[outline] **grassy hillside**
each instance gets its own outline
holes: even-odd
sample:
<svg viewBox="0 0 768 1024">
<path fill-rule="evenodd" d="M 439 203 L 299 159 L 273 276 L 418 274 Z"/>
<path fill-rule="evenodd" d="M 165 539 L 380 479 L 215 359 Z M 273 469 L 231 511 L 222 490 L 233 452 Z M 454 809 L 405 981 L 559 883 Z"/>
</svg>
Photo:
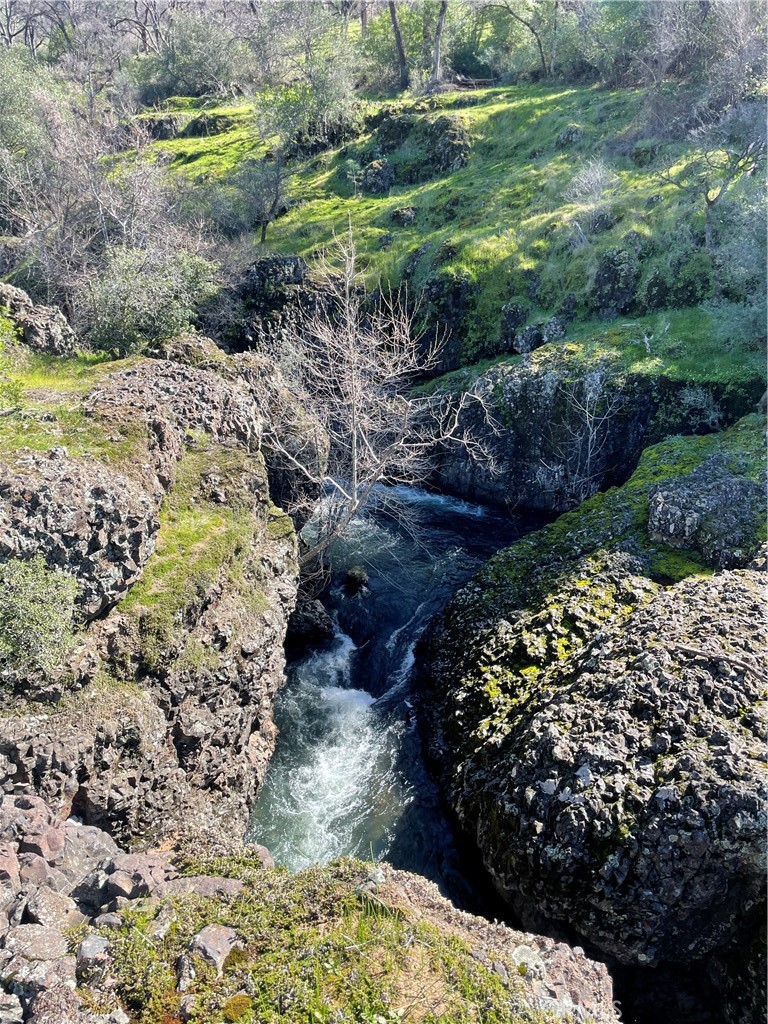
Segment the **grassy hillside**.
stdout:
<svg viewBox="0 0 768 1024">
<path fill-rule="evenodd" d="M 576 317 L 567 334 L 577 341 L 596 330 L 608 280 L 629 278 L 631 297 L 624 310 L 638 340 L 653 335 L 661 348 L 651 354 L 666 361 L 668 344 L 685 343 L 693 368 L 723 358 L 726 373 L 745 361 L 758 366 L 752 327 L 733 315 L 708 308 L 714 292 L 713 263 L 703 247 L 704 206 L 701 200 L 660 181 L 661 167 L 683 167 L 698 156 L 694 145 L 662 142 L 643 136 L 643 90 L 518 86 L 366 106 L 358 138 L 294 165 L 290 210 L 269 228 L 268 248 L 310 258 L 351 221 L 362 264 L 372 283 L 408 280 L 411 291 L 421 291 L 440 319 L 456 322 L 463 339 L 462 361 L 467 364 L 505 352 L 502 323 L 504 304 L 520 303 L 531 324 L 563 311 Z M 212 107 L 199 122 L 208 134 L 191 136 L 189 124 L 178 137 L 155 145 L 171 158 L 171 168 L 192 180 L 225 182 L 244 157 L 258 153 L 248 103 L 235 107 Z M 721 236 L 727 244 L 732 225 L 760 202 L 760 175 L 738 182 L 722 211 Z M 443 173 L 435 169 L 435 137 L 441 143 L 440 128 L 464 134 L 471 148 L 466 165 Z M 358 181 L 365 166 L 382 157 L 392 167 L 395 183 L 381 194 L 373 194 Z M 726 297 L 742 303 L 758 266 L 749 266 L 749 249 L 737 276 L 730 260 Z M 597 159 L 606 166 L 608 187 L 600 198 L 577 178 Z M 189 117 L 194 116 L 189 101 L 174 101 Z M 669 317 L 667 309 L 686 310 Z"/>
</svg>

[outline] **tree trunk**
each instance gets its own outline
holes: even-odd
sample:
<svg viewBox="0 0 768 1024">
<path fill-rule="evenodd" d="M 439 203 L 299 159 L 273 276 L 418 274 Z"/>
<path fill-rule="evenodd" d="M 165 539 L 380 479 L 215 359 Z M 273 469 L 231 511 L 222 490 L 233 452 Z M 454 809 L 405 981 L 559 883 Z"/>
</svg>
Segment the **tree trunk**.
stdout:
<svg viewBox="0 0 768 1024">
<path fill-rule="evenodd" d="M 264 220 L 266 221 L 262 221 L 261 226 L 260 242 L 262 245 L 265 244 L 267 232 L 269 221 Z"/>
<path fill-rule="evenodd" d="M 719 271 L 717 263 L 713 235 L 712 212 L 714 205 L 710 200 L 706 191 L 704 196 L 705 204 L 705 247 L 712 261 L 713 271 L 714 295 L 716 299 L 721 297 L 722 292 Z"/>
<path fill-rule="evenodd" d="M 394 35 L 398 62 L 400 85 L 401 90 L 407 89 L 410 83 L 408 64 L 401 33 L 394 0 L 389 0 L 388 4 Z"/>
<path fill-rule="evenodd" d="M 430 87 L 436 87 L 439 83 L 441 75 L 441 61 L 442 39 L 443 32 L 448 3 L 448 0 L 442 0 L 438 17 L 434 40 L 432 66 L 432 73 L 430 83 Z"/>
<path fill-rule="evenodd" d="M 361 0 L 360 7 L 361 36 L 364 40 L 367 34 L 369 17 L 368 0 Z"/>
<path fill-rule="evenodd" d="M 558 26 L 559 0 L 555 0 L 553 12 L 553 26 L 551 48 L 549 66 L 549 74 L 551 78 L 554 74 L 558 39 Z"/>
</svg>

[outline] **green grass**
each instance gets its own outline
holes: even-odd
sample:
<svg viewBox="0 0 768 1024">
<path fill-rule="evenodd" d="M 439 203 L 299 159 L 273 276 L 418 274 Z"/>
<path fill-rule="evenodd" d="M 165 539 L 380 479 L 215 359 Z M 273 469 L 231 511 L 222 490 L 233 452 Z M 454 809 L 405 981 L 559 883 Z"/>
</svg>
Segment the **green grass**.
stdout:
<svg viewBox="0 0 768 1024">
<path fill-rule="evenodd" d="M 0 352 L 0 370 L 14 387 L 15 399 L 7 404 L 16 411 L 0 418 L 0 454 L 12 455 L 23 450 L 45 452 L 56 446 L 65 446 L 69 454 L 75 456 L 90 455 L 108 464 L 126 466 L 141 447 L 145 437 L 143 425 L 137 421 L 117 425 L 102 423 L 98 417 L 86 414 L 81 399 L 109 372 L 126 366 L 128 361 L 112 362 L 102 355 L 84 354 L 65 359 L 35 353 L 19 346 Z"/>
<path fill-rule="evenodd" d="M 530 322 L 549 318 L 569 292 L 576 296 L 578 320 L 569 326 L 569 338 L 587 345 L 590 334 L 605 336 L 612 330 L 594 319 L 591 291 L 601 255 L 609 249 L 626 247 L 628 233 L 643 250 L 639 291 L 655 270 L 674 280 L 679 271 L 670 269 L 672 254 L 702 254 L 703 213 L 694 198 L 658 180 L 658 168 L 671 162 L 680 167 L 697 155 L 693 144 L 664 144 L 642 139 L 643 90 L 517 86 L 365 106 L 368 127 L 355 141 L 296 164 L 291 187 L 291 209 L 269 228 L 268 249 L 300 254 L 311 261 L 315 251 L 332 246 L 334 234 L 344 231 L 350 218 L 362 267 L 370 284 L 398 284 L 415 249 L 428 246 L 413 268 L 408 287 L 413 294 L 434 278 L 467 282 L 467 315 L 462 328 L 463 364 L 475 363 L 498 352 L 502 305 L 515 300 L 530 308 Z M 350 158 L 363 166 L 375 155 L 376 123 L 383 110 L 429 120 L 449 112 L 465 126 L 473 141 L 469 163 L 458 171 L 414 184 L 396 184 L 386 196 L 356 193 L 343 168 Z M 657 337 L 649 359 L 640 351 L 634 360 L 648 373 L 654 360 L 672 375 L 693 380 L 719 374 L 723 379 L 750 372 L 762 358 L 739 338 L 729 353 L 718 338 L 711 317 L 702 309 L 687 308 L 657 315 L 671 323 L 669 337 Z M 255 152 L 248 104 L 227 110 L 234 118 L 231 127 L 219 134 L 197 139 L 179 138 L 155 145 L 173 157 L 172 167 L 196 178 L 225 180 L 244 158 Z M 592 158 L 602 158 L 618 176 L 619 188 L 605 201 L 616 223 L 589 238 L 589 244 L 573 247 L 574 223 L 586 224 L 584 203 L 565 201 L 564 194 L 577 171 Z M 386 158 L 401 168 L 418 157 L 418 130 Z M 563 149 L 555 143 L 560 132 L 573 123 L 581 128 L 584 139 Z M 417 208 L 415 223 L 397 227 L 392 214 L 405 205 Z M 630 330 L 616 325 L 611 345 L 631 343 Z M 655 325 L 657 314 L 637 319 L 640 336 Z M 532 272 L 540 279 L 535 299 L 528 295 Z M 733 191 L 761 189 L 761 182 L 742 182 Z M 658 205 L 647 205 L 654 196 L 662 196 Z M 670 298 L 669 307 L 684 303 Z M 178 101 L 189 112 L 189 101 Z"/>
<path fill-rule="evenodd" d="M 185 453 L 178 467 L 176 481 L 162 505 L 156 548 L 146 565 L 141 579 L 134 585 L 119 607 L 137 622 L 144 667 L 154 671 L 179 653 L 179 629 L 185 616 L 200 606 L 210 587 L 240 572 L 240 563 L 251 548 L 258 521 L 252 510 L 252 497 L 242 483 L 243 473 L 262 470 L 258 460 L 239 449 L 220 446 L 201 438 L 197 447 Z M 212 473 L 225 482 L 232 480 L 226 504 L 215 501 L 206 495 L 205 478 Z M 185 655 L 190 667 L 196 664 L 196 652 L 192 650 Z"/>
<path fill-rule="evenodd" d="M 175 98 L 168 109 L 174 113 L 179 113 L 182 123 L 188 124 L 196 114 L 204 114 L 211 118 L 219 119 L 224 128 L 214 133 L 191 136 L 180 134 L 172 139 L 153 143 L 154 150 L 171 161 L 171 168 L 191 179 L 220 179 L 234 171 L 244 159 L 254 156 L 259 150 L 251 105 L 245 104 L 234 106 L 206 106 L 197 101 L 186 98 Z M 138 117 L 153 118 L 156 114 L 145 114 Z"/>
<path fill-rule="evenodd" d="M 520 996 L 526 987 L 505 950 L 494 951 L 494 958 L 507 963 L 511 983 L 508 988 L 493 969 L 471 956 L 479 942 L 425 920 L 416 920 L 384 891 L 367 891 L 369 867 L 352 860 L 291 875 L 281 871 L 263 871 L 242 857 L 230 862 L 217 861 L 212 868 L 245 879 L 243 895 L 227 901 L 188 896 L 175 900 L 161 913 L 170 914 L 170 928 L 159 933 L 155 925 L 158 907 L 127 910 L 121 930 L 108 932 L 118 993 L 139 1024 L 167 1024 L 178 1019 L 181 995 L 177 990 L 176 964 L 198 930 L 214 922 L 235 928 L 244 946 L 228 956 L 221 977 L 199 960 L 195 962 L 196 975 L 188 991 L 194 1000 L 197 1024 L 241 1021 L 245 1024 L 395 1024 L 405 1020 L 419 1024 L 466 1024 L 467 1020 L 491 1024 L 545 1024 L 555 1019 L 549 1014 L 528 1009 Z"/>
</svg>

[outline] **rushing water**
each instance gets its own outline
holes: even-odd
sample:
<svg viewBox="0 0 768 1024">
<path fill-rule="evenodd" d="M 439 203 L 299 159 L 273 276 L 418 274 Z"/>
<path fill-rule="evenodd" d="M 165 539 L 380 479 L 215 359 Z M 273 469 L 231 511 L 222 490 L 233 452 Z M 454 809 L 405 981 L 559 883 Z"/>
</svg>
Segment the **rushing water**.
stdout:
<svg viewBox="0 0 768 1024">
<path fill-rule="evenodd" d="M 287 684 L 278 697 L 275 719 L 282 733 L 249 829 L 249 838 L 268 846 L 276 860 L 294 870 L 347 854 L 378 858 L 432 877 L 459 902 L 468 902 L 460 859 L 435 786 L 425 767 L 412 698 L 415 647 L 428 622 L 454 592 L 491 554 L 534 525 L 479 506 L 409 488 L 397 488 L 396 495 L 408 513 L 408 528 L 378 509 L 359 519 L 334 551 L 332 582 L 322 599 L 338 625 L 335 640 L 289 665 Z M 363 564 L 369 575 L 368 585 L 360 594 L 348 595 L 342 583 L 346 568 Z"/>
</svg>

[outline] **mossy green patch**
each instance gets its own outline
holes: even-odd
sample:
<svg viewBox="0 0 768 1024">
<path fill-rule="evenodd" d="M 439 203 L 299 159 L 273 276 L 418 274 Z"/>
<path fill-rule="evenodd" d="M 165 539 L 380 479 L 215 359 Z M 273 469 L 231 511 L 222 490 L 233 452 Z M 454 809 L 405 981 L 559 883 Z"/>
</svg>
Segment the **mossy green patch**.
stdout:
<svg viewBox="0 0 768 1024">
<path fill-rule="evenodd" d="M 520 996 L 525 986 L 509 964 L 510 986 L 504 985 L 498 973 L 472 956 L 472 948 L 460 934 L 426 921 L 418 921 L 389 898 L 386 890 L 374 891 L 368 882 L 370 868 L 356 861 L 343 861 L 326 868 L 315 868 L 293 876 L 281 871 L 244 871 L 245 890 L 231 901 L 188 896 L 171 901 L 160 912 L 171 925 L 160 934 L 154 923 L 159 909 L 127 910 L 122 928 L 109 934 L 118 994 L 140 1024 L 160 1024 L 177 1018 L 181 996 L 177 990 L 176 966 L 197 931 L 213 922 L 235 928 L 244 948 L 228 958 L 220 977 L 200 960 L 195 961 L 196 974 L 186 992 L 194 1003 L 194 1021 L 205 1024 L 226 1020 L 263 1024 L 380 1024 L 409 1020 L 430 1024 L 463 1024 L 470 1019 L 490 1024 L 543 1024 L 553 1019 L 550 1014 L 529 1010 Z"/>
<path fill-rule="evenodd" d="M 729 472 L 759 483 L 765 474 L 765 416 L 749 415 L 720 435 L 673 437 L 646 450 L 633 476 L 622 486 L 596 495 L 539 531 L 525 537 L 491 559 L 449 606 L 442 635 L 455 652 L 449 658 L 454 687 L 450 712 L 443 727 L 458 750 L 469 750 L 477 740 L 499 739 L 533 701 L 542 701 L 569 662 L 601 628 L 619 626 L 662 585 L 711 572 L 699 551 L 670 548 L 651 539 L 648 530 L 649 501 L 652 490 L 663 482 L 686 476 L 715 454 Z"/>
<path fill-rule="evenodd" d="M 14 385 L 16 400 L 11 413 L 0 418 L 0 454 L 9 456 L 24 450 L 44 452 L 55 446 L 64 446 L 72 456 L 90 455 L 108 464 L 127 467 L 141 449 L 145 439 L 144 425 L 138 420 L 127 421 L 119 425 L 105 423 L 84 409 L 81 400 L 108 372 L 126 366 L 128 361 L 112 362 L 102 356 L 83 354 L 68 359 L 34 353 L 23 347 L 14 347 L 3 354 L 7 378 Z"/>
<path fill-rule="evenodd" d="M 255 473 L 262 479 L 263 469 L 260 460 L 238 448 L 231 448 L 203 441 L 185 454 L 178 467 L 175 484 L 165 499 L 160 514 L 160 528 L 155 551 L 146 566 L 142 577 L 119 607 L 136 620 L 141 641 L 142 660 L 148 669 L 157 669 L 178 650 L 180 629 L 186 617 L 201 607 L 209 588 L 241 572 L 240 562 L 251 547 L 259 520 L 253 512 L 253 494 L 248 490 L 246 477 Z M 226 502 L 212 496 L 205 483 L 210 474 L 231 484 Z M 210 658 L 210 653 L 191 651 L 186 656 L 194 667 L 196 657 Z"/>
</svg>

